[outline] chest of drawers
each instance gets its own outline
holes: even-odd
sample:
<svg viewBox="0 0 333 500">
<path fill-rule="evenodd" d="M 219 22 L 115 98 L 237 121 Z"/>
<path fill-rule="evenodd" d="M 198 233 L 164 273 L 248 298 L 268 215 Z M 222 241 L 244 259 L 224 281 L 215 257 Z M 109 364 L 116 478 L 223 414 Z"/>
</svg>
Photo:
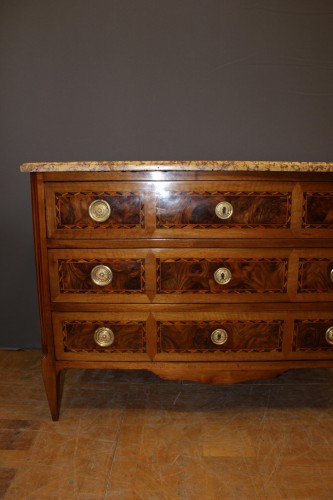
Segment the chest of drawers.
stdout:
<svg viewBox="0 0 333 500">
<path fill-rule="evenodd" d="M 59 418 L 59 375 L 64 368 L 136 369 L 149 370 L 164 378 L 192 380 L 213 383 L 229 383 L 276 376 L 291 368 L 314 367 L 333 367 L 333 164 L 265 162 L 86 162 L 54 164 L 23 164 L 20 170 L 31 173 L 33 217 L 42 347 L 42 371 L 52 419 Z"/>
</svg>

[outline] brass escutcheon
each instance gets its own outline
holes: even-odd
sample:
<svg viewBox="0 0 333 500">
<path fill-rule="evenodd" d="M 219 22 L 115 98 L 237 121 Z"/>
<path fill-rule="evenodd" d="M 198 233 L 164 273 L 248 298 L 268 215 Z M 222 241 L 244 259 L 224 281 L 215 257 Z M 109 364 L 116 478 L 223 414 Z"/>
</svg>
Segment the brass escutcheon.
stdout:
<svg viewBox="0 0 333 500">
<path fill-rule="evenodd" d="M 215 210 L 216 215 L 221 219 L 227 219 L 231 217 L 233 213 L 233 206 L 227 201 L 222 201 L 216 205 Z"/>
<path fill-rule="evenodd" d="M 328 328 L 325 334 L 325 338 L 328 344 L 333 345 L 333 326 Z"/>
<path fill-rule="evenodd" d="M 228 334 L 226 330 L 222 329 L 217 329 L 212 332 L 210 337 L 212 342 L 217 345 L 221 345 L 227 342 L 228 338 Z"/>
<path fill-rule="evenodd" d="M 330 272 L 330 279 L 333 283 L 333 267 Z"/>
<path fill-rule="evenodd" d="M 107 220 L 110 216 L 111 214 L 111 208 L 108 202 L 104 200 L 94 200 L 89 206 L 89 215 L 91 219 L 97 222 L 103 222 Z"/>
<path fill-rule="evenodd" d="M 105 286 L 112 282 L 113 274 L 111 270 L 108 266 L 104 265 L 97 265 L 92 269 L 91 274 L 91 278 L 94 283 L 99 286 Z"/>
<path fill-rule="evenodd" d="M 226 284 L 230 281 L 232 276 L 230 270 L 227 268 L 218 268 L 214 273 L 214 277 L 215 281 L 219 284 Z"/>
<path fill-rule="evenodd" d="M 97 329 L 96 329 L 94 333 L 94 340 L 99 346 L 103 347 L 107 347 L 111 345 L 114 341 L 114 334 L 112 330 L 106 327 L 101 327 Z"/>
</svg>

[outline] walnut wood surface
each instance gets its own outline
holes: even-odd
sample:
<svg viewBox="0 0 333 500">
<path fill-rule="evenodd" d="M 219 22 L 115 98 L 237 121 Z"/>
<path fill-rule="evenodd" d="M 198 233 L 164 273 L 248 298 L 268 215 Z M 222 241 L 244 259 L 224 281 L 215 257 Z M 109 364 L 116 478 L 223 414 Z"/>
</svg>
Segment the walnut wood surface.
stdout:
<svg viewBox="0 0 333 500">
<path fill-rule="evenodd" d="M 157 277 L 158 289 L 159 293 L 210 293 L 214 294 L 235 293 L 282 293 L 286 291 L 287 279 L 287 259 L 227 259 L 180 259 L 158 260 Z M 214 272 L 219 268 L 226 268 L 230 271 L 232 276 L 230 282 L 225 284 L 218 284 L 214 279 Z"/>
<path fill-rule="evenodd" d="M 303 226 L 306 227 L 311 227 L 333 229 L 333 192 L 323 192 L 319 193 L 304 193 L 304 203 Z"/>
<path fill-rule="evenodd" d="M 157 218 L 156 227 L 161 228 L 182 228 L 188 226 L 195 228 L 219 228 L 236 227 L 253 228 L 257 227 L 288 228 L 290 224 L 291 193 L 265 193 L 229 192 L 194 192 L 180 191 L 171 193 L 164 192 L 162 196 L 158 194 L 157 207 Z M 228 201 L 233 206 L 233 213 L 230 218 L 223 220 L 218 217 L 215 212 L 215 207 L 222 201 Z"/>
<path fill-rule="evenodd" d="M 310 320 L 295 321 L 295 327 L 293 343 L 293 351 L 300 351 L 309 352 L 314 351 L 331 351 L 333 355 L 333 345 L 326 342 L 325 335 L 326 331 L 328 328 L 333 326 L 333 313 L 332 315 L 332 319 L 326 320 Z"/>
<path fill-rule="evenodd" d="M 69 352 L 146 352 L 145 323 L 141 322 L 119 322 L 111 321 L 107 322 L 95 321 L 64 321 L 62 327 L 64 351 Z M 106 327 L 111 329 L 114 334 L 114 341 L 112 345 L 108 347 L 100 347 L 94 340 L 94 332 L 101 327 Z"/>
<path fill-rule="evenodd" d="M 41 174 L 31 175 L 31 190 L 35 256 L 39 312 L 41 340 L 42 347 L 41 366 L 43 381 L 49 405 L 51 415 L 53 420 L 58 420 L 59 416 L 60 393 L 59 372 L 57 371 L 53 336 L 51 309 L 51 302 L 49 294 L 49 286 L 50 288 L 47 258 L 46 233 L 46 227 L 44 201 L 44 186 Z"/>
<path fill-rule="evenodd" d="M 144 219 L 143 204 L 141 200 L 140 193 L 108 192 L 93 192 L 60 193 L 55 193 L 56 221 L 56 225 L 57 229 L 79 229 L 92 228 L 96 229 L 107 228 L 121 228 L 144 227 Z M 108 220 L 102 223 L 93 221 L 89 214 L 89 205 L 96 200 L 102 200 L 107 202 L 111 209 L 111 214 Z"/>
<path fill-rule="evenodd" d="M 222 351 L 267 352 L 275 350 L 281 350 L 283 330 L 283 322 L 279 321 L 240 321 L 204 322 L 182 321 L 184 322 L 158 322 L 158 352 L 179 352 L 183 353 L 190 352 L 217 352 Z M 224 329 L 228 333 L 228 338 L 225 344 L 221 345 L 215 345 L 211 339 L 211 334 L 214 330 L 220 328 Z"/>
<path fill-rule="evenodd" d="M 86 173 L 77 171 L 78 164 L 73 165 L 72 172 L 63 172 L 55 166 L 56 172 L 31 174 L 36 256 L 43 352 L 42 372 L 52 417 L 57 420 L 59 411 L 59 374 L 63 368 L 108 368 L 147 369 L 165 378 L 194 380 L 213 383 L 227 383 L 273 376 L 293 367 L 333 366 L 333 349 L 325 340 L 325 331 L 333 324 L 330 271 L 333 263 L 333 173 L 296 173 L 294 166 L 291 172 L 267 173 L 259 169 L 264 165 L 244 163 L 244 171 L 222 172 L 232 164 L 217 162 L 187 165 L 178 162 L 177 171 L 167 170 L 168 163 L 161 164 L 163 173 L 151 163 L 145 171 L 140 162 L 132 165 L 134 172 L 122 171 L 123 165 L 102 165 L 103 172 L 92 171 L 92 164 L 84 164 Z M 104 223 L 94 223 L 88 215 L 90 203 L 97 199 L 107 200 L 111 207 L 111 217 Z M 111 285 L 99 287 L 90 280 L 91 269 L 98 264 L 107 264 L 114 273 Z M 93 339 L 93 332 L 99 324 L 108 326 L 115 332 L 115 343 L 107 348 L 98 348 Z M 223 221 L 215 215 L 215 206 L 224 199 L 233 205 L 233 216 Z M 211 343 L 210 334 L 216 328 L 224 328 L 228 333 L 228 341 L 219 347 Z M 213 273 L 220 267 L 230 268 L 232 280 L 224 285 L 217 285 Z M 259 170 L 255 172 L 246 171 L 246 166 Z"/>
<path fill-rule="evenodd" d="M 72 259 L 65 260 L 59 258 L 58 263 L 60 293 L 85 293 L 103 294 L 118 293 L 141 293 L 145 291 L 144 268 L 144 261 L 140 259 L 82 259 L 78 260 Z M 104 265 L 111 269 L 113 276 L 110 284 L 102 286 L 96 285 L 91 278 L 91 272 L 94 267 L 99 265 Z"/>
<path fill-rule="evenodd" d="M 159 181 L 143 182 L 140 178 L 135 182 L 128 182 L 128 174 L 118 174 L 119 182 L 110 174 L 113 182 L 96 182 L 96 173 L 90 182 L 73 182 L 73 174 L 69 178 L 72 182 L 47 182 L 45 187 L 48 237 L 53 238 L 75 239 L 82 238 L 92 240 L 115 238 L 154 238 L 158 239 L 173 238 L 264 238 L 318 237 L 322 239 L 325 234 L 324 230 L 333 229 L 329 207 L 331 195 L 325 190 L 333 184 L 317 183 L 318 193 L 313 194 L 308 192 L 313 183 L 299 183 L 276 180 L 268 183 L 259 177 L 255 181 L 244 174 L 240 174 L 240 178 L 248 179 L 245 183 L 246 189 L 240 189 L 240 185 L 233 177 L 224 179 L 215 178 L 215 182 L 210 182 L 206 179 L 199 182 L 192 181 L 183 182 L 173 181 L 170 172 L 168 181 Z M 105 199 L 110 203 L 112 214 L 105 223 L 96 223 L 90 219 L 88 209 L 90 202 L 97 199 Z M 234 211 L 230 219 L 222 220 L 215 215 L 215 206 L 224 199 L 233 203 Z M 312 199 L 317 200 L 313 205 L 319 204 L 319 208 L 311 209 Z M 106 174 L 100 174 L 102 179 L 107 179 Z M 55 179 L 59 180 L 59 175 L 55 174 Z"/>
<path fill-rule="evenodd" d="M 312 259 L 301 258 L 299 264 L 299 282 L 298 291 L 301 293 L 322 293 L 333 292 L 333 283 L 330 277 L 330 273 L 333 268 L 333 260 L 329 258 L 310 258 Z"/>
<path fill-rule="evenodd" d="M 328 359 L 324 360 L 315 360 L 309 361 L 299 360 L 287 361 L 245 362 L 240 363 L 224 362 L 190 362 L 185 361 L 173 362 L 141 362 L 125 361 L 121 362 L 115 361 L 99 361 L 98 363 L 81 360 L 61 360 L 57 362 L 58 371 L 70 368 L 95 369 L 97 368 L 102 369 L 148 370 L 165 379 L 170 380 L 178 380 L 180 379 L 212 384 L 229 384 L 258 379 L 273 378 L 291 369 L 318 368 L 322 368 L 333 367 L 333 361 Z"/>
</svg>

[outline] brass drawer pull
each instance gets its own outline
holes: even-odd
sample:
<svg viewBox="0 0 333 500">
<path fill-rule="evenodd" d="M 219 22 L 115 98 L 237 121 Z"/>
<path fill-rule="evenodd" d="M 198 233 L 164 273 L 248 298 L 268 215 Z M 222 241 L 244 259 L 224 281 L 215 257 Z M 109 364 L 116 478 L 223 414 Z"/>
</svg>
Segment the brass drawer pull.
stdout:
<svg viewBox="0 0 333 500">
<path fill-rule="evenodd" d="M 94 200 L 89 206 L 89 215 L 91 219 L 97 222 L 103 222 L 107 220 L 110 216 L 111 214 L 111 208 L 108 202 L 104 200 Z"/>
<path fill-rule="evenodd" d="M 226 284 L 231 280 L 232 276 L 232 275 L 229 269 L 227 268 L 218 268 L 214 273 L 214 277 L 215 281 L 219 284 Z"/>
<path fill-rule="evenodd" d="M 111 283 L 113 276 L 113 274 L 111 270 L 108 266 L 104 265 L 97 265 L 92 269 L 91 274 L 91 278 L 94 283 L 99 286 L 105 286 Z"/>
<path fill-rule="evenodd" d="M 226 343 L 228 339 L 228 334 L 226 330 L 222 329 L 215 329 L 211 334 L 211 340 L 214 344 L 218 345 L 222 345 Z"/>
<path fill-rule="evenodd" d="M 328 344 L 333 345 L 333 326 L 328 328 L 325 334 L 325 338 Z"/>
<path fill-rule="evenodd" d="M 114 340 L 114 334 L 112 330 L 106 327 L 101 327 L 97 329 L 96 329 L 94 333 L 94 340 L 99 346 L 103 347 L 107 347 L 113 344 Z"/>
<path fill-rule="evenodd" d="M 216 205 L 215 210 L 216 215 L 221 219 L 227 219 L 231 217 L 233 213 L 233 207 L 230 203 L 226 201 L 222 201 Z"/>
</svg>

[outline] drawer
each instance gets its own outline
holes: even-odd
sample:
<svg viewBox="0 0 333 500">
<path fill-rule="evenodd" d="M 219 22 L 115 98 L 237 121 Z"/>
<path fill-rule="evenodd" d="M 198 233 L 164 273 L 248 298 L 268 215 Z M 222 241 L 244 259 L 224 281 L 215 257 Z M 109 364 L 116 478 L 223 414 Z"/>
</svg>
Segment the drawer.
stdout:
<svg viewBox="0 0 333 500">
<path fill-rule="evenodd" d="M 52 300 L 69 302 L 73 301 L 86 302 L 148 302 L 146 284 L 146 252 L 142 250 L 110 250 L 49 250 L 50 283 Z"/>
<path fill-rule="evenodd" d="M 333 229 L 333 184 L 328 184 L 326 185 L 321 185 L 322 191 L 314 192 L 305 191 L 303 194 L 303 215 L 302 224 L 303 228 L 328 229 Z M 331 191 L 327 190 L 331 189 Z"/>
<path fill-rule="evenodd" d="M 318 351 L 323 352 L 328 352 L 333 356 L 333 314 L 332 318 L 322 319 L 296 319 L 294 323 L 293 350 L 295 352 L 309 353 Z"/>
<path fill-rule="evenodd" d="M 311 249 L 306 249 L 294 250 L 293 254 L 297 261 L 297 268 L 295 268 L 297 275 L 297 295 L 296 300 L 307 301 L 315 300 L 319 301 L 331 300 L 333 295 L 333 250 L 328 248 L 327 249 L 319 248 L 313 248 Z"/>
<path fill-rule="evenodd" d="M 155 361 L 171 359 L 178 360 L 182 359 L 197 360 L 204 359 L 219 360 L 272 359 L 281 359 L 283 347 L 286 314 L 282 312 L 269 313 L 251 312 L 242 312 L 242 308 L 237 312 L 194 312 L 186 314 L 176 313 L 158 313 L 154 314 L 156 320 L 157 338 L 157 352 Z"/>
<path fill-rule="evenodd" d="M 225 255 L 219 250 L 206 249 L 193 251 L 189 249 L 175 250 L 145 250 L 141 249 L 97 250 L 49 250 L 50 283 L 52 300 L 59 302 L 101 302 L 134 303 L 157 302 L 155 303 L 198 302 L 257 301 L 258 297 L 264 301 L 281 301 L 281 294 L 287 300 L 288 253 L 279 249 L 259 251 L 255 250 L 229 250 Z"/>
<path fill-rule="evenodd" d="M 185 257 L 186 251 L 183 258 L 174 257 L 157 258 L 157 290 L 159 294 L 180 294 L 184 296 L 189 294 L 194 295 L 217 295 L 221 296 L 247 294 L 266 294 L 270 296 L 287 293 L 288 257 L 275 258 L 271 256 L 249 257 L 238 257 L 234 256 L 214 257 L 221 254 L 221 252 L 207 250 L 206 253 L 212 257 Z M 248 255 L 252 252 L 243 251 L 241 252 L 233 252 L 239 255 Z"/>
<path fill-rule="evenodd" d="M 139 183 L 110 183 L 104 182 L 94 183 L 77 182 L 73 183 L 50 183 L 46 185 L 46 213 L 48 238 L 107 238 L 113 235 L 116 237 L 141 236 L 145 233 L 145 200 L 144 187 Z"/>
<path fill-rule="evenodd" d="M 48 182 L 45 187 L 47 234 L 49 238 L 66 239 L 85 238 L 94 239 L 123 238 L 194 238 L 261 238 L 312 237 L 316 235 L 323 235 L 325 230 L 333 228 L 333 185 L 320 183 L 301 183 L 279 182 L 269 183 L 262 181 L 184 182 L 124 182 L 104 182 Z"/>
<path fill-rule="evenodd" d="M 55 343 L 56 355 L 58 359 L 79 359 L 86 358 L 90 360 L 101 359 L 131 359 L 148 360 L 147 347 L 147 313 L 103 313 L 99 313 L 53 313 L 53 319 L 55 338 Z"/>
<path fill-rule="evenodd" d="M 276 184 L 272 190 L 272 183 L 248 182 L 238 183 L 226 181 L 222 183 L 185 183 L 179 186 L 175 183 L 156 185 L 156 229 L 171 230 L 180 235 L 185 235 L 190 230 L 199 238 L 201 233 L 208 235 L 215 230 L 214 236 L 224 237 L 237 231 L 242 235 L 244 230 L 249 231 L 265 229 L 269 231 L 281 229 L 286 230 L 290 229 L 291 217 L 292 185 L 288 183 Z"/>
<path fill-rule="evenodd" d="M 281 351 L 283 323 L 282 321 L 200 321 L 202 322 L 188 321 L 168 322 L 158 322 L 158 352 L 212 352 L 219 351 L 242 352 L 262 352 Z"/>
<path fill-rule="evenodd" d="M 304 257 L 300 257 L 299 262 L 299 269 L 298 292 L 301 293 L 333 293 L 333 258 L 327 257 L 312 257 L 308 258 Z"/>
</svg>

